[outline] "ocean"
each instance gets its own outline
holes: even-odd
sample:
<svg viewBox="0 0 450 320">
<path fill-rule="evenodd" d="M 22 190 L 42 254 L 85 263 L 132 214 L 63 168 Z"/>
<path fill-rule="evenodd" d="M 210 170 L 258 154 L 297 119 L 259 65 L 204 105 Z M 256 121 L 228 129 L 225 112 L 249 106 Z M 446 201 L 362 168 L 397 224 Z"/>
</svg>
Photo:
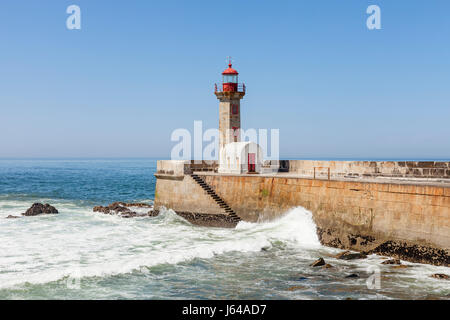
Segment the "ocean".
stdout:
<svg viewBox="0 0 450 320">
<path fill-rule="evenodd" d="M 240 222 L 236 229 L 205 228 L 192 225 L 170 210 L 163 210 L 159 216 L 126 219 L 91 211 L 94 206 L 105 205 L 115 201 L 152 203 L 154 197 L 156 160 L 151 159 L 79 160 L 0 160 L 0 299 L 450 299 L 450 281 L 431 278 L 434 273 L 450 274 L 449 268 L 403 262 L 408 268 L 398 269 L 381 263 L 386 258 L 374 255 L 362 260 L 342 261 L 333 257 L 342 250 L 322 246 L 318 240 L 311 212 L 300 207 L 292 209 L 276 221 L 264 223 Z M 59 210 L 60 214 L 6 219 L 7 215 L 20 215 L 35 202 L 49 203 Z M 334 267 L 328 269 L 314 268 L 309 265 L 321 256 Z"/>
</svg>

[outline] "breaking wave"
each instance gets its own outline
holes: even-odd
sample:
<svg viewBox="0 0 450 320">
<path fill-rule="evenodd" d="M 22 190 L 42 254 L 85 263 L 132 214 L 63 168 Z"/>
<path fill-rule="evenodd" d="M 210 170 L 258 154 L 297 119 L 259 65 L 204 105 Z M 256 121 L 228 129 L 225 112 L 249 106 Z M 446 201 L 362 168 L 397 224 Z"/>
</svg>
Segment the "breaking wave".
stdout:
<svg viewBox="0 0 450 320">
<path fill-rule="evenodd" d="M 316 248 L 320 246 L 311 212 L 301 208 L 292 209 L 277 220 L 264 223 L 256 223 L 240 222 L 236 229 L 205 228 L 192 225 L 177 215 L 171 210 L 163 210 L 158 217 L 128 219 L 92 212 L 91 207 L 82 204 L 59 201 L 50 202 L 61 211 L 59 215 L 31 217 L 18 219 L 3 219 L 10 214 L 20 214 L 29 206 L 30 202 L 3 200 L 0 205 L 0 253 L 0 288 L 16 287 L 27 283 L 40 284 L 73 278 L 94 277 L 101 277 L 141 271 L 160 264 L 174 264 L 198 258 L 205 259 L 229 252 L 257 252 L 276 243 L 303 248 Z"/>
</svg>

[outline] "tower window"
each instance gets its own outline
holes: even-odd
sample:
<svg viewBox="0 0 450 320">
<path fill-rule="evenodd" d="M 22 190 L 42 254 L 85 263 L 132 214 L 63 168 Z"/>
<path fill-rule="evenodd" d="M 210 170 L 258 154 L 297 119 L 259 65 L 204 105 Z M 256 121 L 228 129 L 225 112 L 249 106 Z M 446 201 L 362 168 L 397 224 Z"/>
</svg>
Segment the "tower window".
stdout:
<svg viewBox="0 0 450 320">
<path fill-rule="evenodd" d="M 232 114 L 238 114 L 239 112 L 239 105 L 237 104 L 233 104 L 232 107 Z"/>
</svg>

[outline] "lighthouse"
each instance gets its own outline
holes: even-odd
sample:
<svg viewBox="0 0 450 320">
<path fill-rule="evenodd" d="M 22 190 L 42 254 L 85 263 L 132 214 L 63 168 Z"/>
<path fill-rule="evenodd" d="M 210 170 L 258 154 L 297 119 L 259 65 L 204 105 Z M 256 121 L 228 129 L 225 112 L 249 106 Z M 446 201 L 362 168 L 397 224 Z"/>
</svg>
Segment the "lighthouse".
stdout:
<svg viewBox="0 0 450 320">
<path fill-rule="evenodd" d="M 262 152 L 260 147 L 254 142 L 241 142 L 241 107 L 240 102 L 246 94 L 246 88 L 244 83 L 238 84 L 238 72 L 232 68 L 232 64 L 230 60 L 227 69 L 222 72 L 222 84 L 215 84 L 215 94 L 219 102 L 219 173 L 258 173 L 260 169 L 262 160 Z"/>
<path fill-rule="evenodd" d="M 238 84 L 238 72 L 232 68 L 232 65 L 230 61 L 227 69 L 222 72 L 222 85 L 215 85 L 215 94 L 219 101 L 219 150 L 222 150 L 225 145 L 232 142 L 240 142 L 240 136 L 241 121 L 240 114 L 240 101 L 245 95 L 245 84 Z"/>
</svg>

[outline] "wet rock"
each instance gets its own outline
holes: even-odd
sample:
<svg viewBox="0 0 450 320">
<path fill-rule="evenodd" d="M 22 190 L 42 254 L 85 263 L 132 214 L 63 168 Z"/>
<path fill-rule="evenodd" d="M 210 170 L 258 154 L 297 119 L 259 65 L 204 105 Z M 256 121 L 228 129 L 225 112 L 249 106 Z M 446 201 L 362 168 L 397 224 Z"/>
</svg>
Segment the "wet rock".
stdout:
<svg viewBox="0 0 450 320">
<path fill-rule="evenodd" d="M 401 263 L 400 259 L 388 259 L 390 260 L 383 261 L 382 264 L 389 265 L 401 265 Z"/>
<path fill-rule="evenodd" d="M 210 214 L 191 212 L 185 212 L 177 211 L 176 214 L 182 217 L 189 222 L 195 225 L 202 226 L 210 227 L 229 228 L 235 228 L 238 223 L 237 219 L 227 214 Z"/>
<path fill-rule="evenodd" d="M 367 251 L 367 254 L 376 254 L 399 259 L 410 262 L 430 264 L 440 266 L 450 266 L 450 257 L 449 250 L 429 245 L 420 244 L 396 240 L 388 240 L 360 234 L 351 234 L 347 233 L 341 228 L 322 228 L 318 225 L 317 232 L 321 244 L 345 250 Z M 356 244 L 351 244 L 356 241 Z"/>
<path fill-rule="evenodd" d="M 139 216 L 137 213 L 133 212 L 129 211 L 131 212 L 126 212 L 119 215 L 123 218 L 131 218 Z M 140 216 L 142 216 L 141 214 Z"/>
<path fill-rule="evenodd" d="M 115 211 L 117 213 L 127 212 L 127 213 L 132 211 L 121 203 L 117 202 L 111 204 L 107 207 L 112 211 Z"/>
<path fill-rule="evenodd" d="M 335 258 L 340 259 L 342 256 L 350 253 L 351 252 L 347 250 L 345 251 L 340 253 L 336 255 L 335 254 Z"/>
<path fill-rule="evenodd" d="M 367 255 L 363 253 L 353 253 L 349 251 L 345 251 L 341 253 L 340 253 L 337 255 L 336 256 L 337 259 L 346 260 L 362 259 L 367 258 Z"/>
<path fill-rule="evenodd" d="M 352 273 L 354 274 L 347 275 L 345 278 L 359 278 L 359 275 Z"/>
<path fill-rule="evenodd" d="M 150 210 L 147 215 L 151 217 L 155 217 L 159 215 L 160 211 L 159 213 L 159 210 Z"/>
<path fill-rule="evenodd" d="M 324 259 L 322 257 L 320 258 L 311 264 L 312 267 L 316 267 L 323 266 L 326 264 Z"/>
<path fill-rule="evenodd" d="M 8 215 L 6 218 L 7 219 L 16 219 L 21 217 L 18 216 Z"/>
<path fill-rule="evenodd" d="M 322 267 L 326 269 L 333 268 L 335 268 L 333 266 L 329 264 L 326 264 Z"/>
<path fill-rule="evenodd" d="M 48 204 L 34 203 L 26 212 L 21 215 L 26 216 L 35 216 L 43 214 L 59 214 L 58 210 L 54 207 Z"/>
<path fill-rule="evenodd" d="M 109 214 L 111 210 L 107 207 L 99 206 L 97 206 L 93 208 L 93 212 L 99 212 L 107 214 Z"/>
<path fill-rule="evenodd" d="M 103 206 L 97 206 L 93 208 L 93 212 L 98 212 L 113 215 L 113 214 L 118 215 L 124 218 L 131 218 L 136 217 L 151 216 L 153 217 L 159 214 L 159 210 L 151 210 L 146 213 L 138 213 L 132 210 L 128 207 L 149 208 L 153 208 L 153 206 L 148 204 L 142 203 L 131 203 L 119 202 L 115 202 L 105 207 Z"/>
<path fill-rule="evenodd" d="M 443 279 L 447 280 L 450 279 L 450 277 L 448 275 L 444 274 L 440 274 L 436 273 L 438 274 L 434 274 L 430 276 L 436 279 Z"/>
<path fill-rule="evenodd" d="M 386 241 L 376 247 L 376 248 L 369 251 L 370 254 L 377 254 L 390 256 L 404 260 L 412 262 L 421 263 L 427 263 L 440 266 L 450 266 L 450 256 L 448 250 L 434 247 L 414 244 L 409 244 L 405 242 Z"/>
</svg>

